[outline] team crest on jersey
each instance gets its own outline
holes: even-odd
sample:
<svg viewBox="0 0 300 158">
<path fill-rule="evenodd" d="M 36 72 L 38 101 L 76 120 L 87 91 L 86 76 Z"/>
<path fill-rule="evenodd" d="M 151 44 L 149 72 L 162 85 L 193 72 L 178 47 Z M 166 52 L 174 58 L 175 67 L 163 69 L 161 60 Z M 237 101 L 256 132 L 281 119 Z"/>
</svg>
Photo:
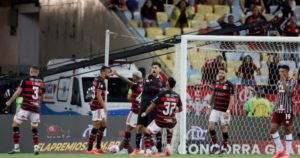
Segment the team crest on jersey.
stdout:
<svg viewBox="0 0 300 158">
<path fill-rule="evenodd" d="M 224 90 L 228 88 L 227 87 L 225 84 L 223 87 Z"/>
</svg>

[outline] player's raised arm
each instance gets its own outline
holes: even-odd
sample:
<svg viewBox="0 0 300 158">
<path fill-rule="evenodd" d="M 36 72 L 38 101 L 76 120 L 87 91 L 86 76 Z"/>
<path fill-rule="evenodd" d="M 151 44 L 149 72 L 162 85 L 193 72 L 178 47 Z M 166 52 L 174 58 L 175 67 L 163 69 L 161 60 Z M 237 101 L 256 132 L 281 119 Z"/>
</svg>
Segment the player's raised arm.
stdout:
<svg viewBox="0 0 300 158">
<path fill-rule="evenodd" d="M 114 70 L 113 73 L 114 75 L 118 76 L 121 80 L 125 82 L 131 86 L 135 83 L 133 82 L 127 78 L 117 73 L 118 72 Z"/>
</svg>

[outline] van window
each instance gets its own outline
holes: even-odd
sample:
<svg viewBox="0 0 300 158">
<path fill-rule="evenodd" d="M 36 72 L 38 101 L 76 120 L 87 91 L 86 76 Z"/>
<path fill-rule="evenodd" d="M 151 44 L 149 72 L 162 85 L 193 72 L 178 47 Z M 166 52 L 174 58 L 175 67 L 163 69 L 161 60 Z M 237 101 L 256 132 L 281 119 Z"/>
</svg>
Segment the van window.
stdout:
<svg viewBox="0 0 300 158">
<path fill-rule="evenodd" d="M 63 102 L 67 102 L 68 98 L 69 91 L 70 85 L 70 78 L 60 78 L 59 81 L 58 85 L 57 100 Z"/>
<path fill-rule="evenodd" d="M 71 105 L 76 105 L 81 107 L 81 104 L 80 91 L 79 81 L 78 78 L 74 77 L 73 80 L 72 90 Z"/>
<path fill-rule="evenodd" d="M 128 102 L 127 98 L 127 94 L 129 87 L 128 85 L 119 78 L 109 78 L 108 83 L 108 102 Z M 85 102 L 90 102 L 92 97 L 92 91 L 91 89 L 94 78 L 87 77 L 83 77 L 85 78 L 82 78 L 82 82 L 84 95 Z"/>
</svg>

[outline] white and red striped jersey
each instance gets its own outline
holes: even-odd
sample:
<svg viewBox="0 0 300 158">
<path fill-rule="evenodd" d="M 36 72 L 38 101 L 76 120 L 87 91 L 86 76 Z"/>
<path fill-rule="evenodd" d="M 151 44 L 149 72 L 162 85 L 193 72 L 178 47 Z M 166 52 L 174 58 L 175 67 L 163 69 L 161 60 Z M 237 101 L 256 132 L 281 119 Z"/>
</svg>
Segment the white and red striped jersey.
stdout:
<svg viewBox="0 0 300 158">
<path fill-rule="evenodd" d="M 282 81 L 279 80 L 277 83 L 278 101 L 278 104 L 276 106 L 275 111 L 279 113 L 292 113 L 294 108 L 294 95 L 290 96 L 287 95 L 283 86 Z M 292 78 L 290 78 L 286 80 L 286 85 L 293 93 L 294 94 L 296 86 L 296 80 Z"/>
</svg>

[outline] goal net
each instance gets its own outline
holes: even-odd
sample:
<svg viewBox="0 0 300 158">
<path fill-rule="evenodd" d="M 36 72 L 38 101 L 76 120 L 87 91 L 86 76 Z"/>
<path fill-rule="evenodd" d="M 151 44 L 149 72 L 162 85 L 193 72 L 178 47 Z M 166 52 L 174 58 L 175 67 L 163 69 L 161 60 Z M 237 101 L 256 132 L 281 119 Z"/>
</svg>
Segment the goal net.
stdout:
<svg viewBox="0 0 300 158">
<path fill-rule="evenodd" d="M 208 115 L 206 114 L 208 103 L 210 99 L 212 91 L 210 87 L 217 78 L 219 68 L 224 67 L 227 71 L 227 79 L 233 83 L 235 88 L 234 92 L 235 100 L 234 106 L 231 112 L 232 116 L 231 119 L 229 135 L 229 148 L 228 153 L 235 154 L 273 154 L 275 150 L 274 144 L 270 138 L 269 129 L 269 117 L 274 105 L 276 98 L 276 84 L 279 78 L 278 65 L 284 64 L 290 66 L 290 77 L 297 77 L 299 64 L 300 41 L 300 37 L 263 37 L 241 36 L 210 36 L 184 35 L 180 44 L 175 47 L 174 75 L 177 80 L 177 92 L 179 92 L 183 101 L 183 112 L 178 115 L 178 123 L 174 130 L 173 151 L 182 154 L 209 154 L 211 147 L 211 142 L 208 130 Z M 295 113 L 299 114 L 300 110 L 298 100 L 298 88 L 295 97 Z M 217 128 L 218 138 L 219 145 L 222 141 L 222 136 L 219 128 Z M 300 145 L 294 144 L 294 152 L 299 154 Z M 296 138 L 299 130 L 294 127 L 293 132 L 294 138 Z M 299 117 L 295 119 L 294 125 L 299 127 Z M 257 98 L 251 101 L 253 97 Z"/>
</svg>

